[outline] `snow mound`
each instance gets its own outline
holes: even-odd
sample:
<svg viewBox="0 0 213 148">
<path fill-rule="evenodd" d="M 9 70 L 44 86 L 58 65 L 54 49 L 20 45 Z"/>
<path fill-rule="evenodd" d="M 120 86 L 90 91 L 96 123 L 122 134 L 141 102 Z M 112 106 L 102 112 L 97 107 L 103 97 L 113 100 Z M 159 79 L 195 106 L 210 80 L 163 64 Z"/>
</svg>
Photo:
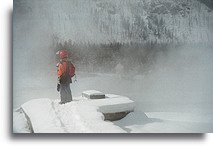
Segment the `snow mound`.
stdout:
<svg viewBox="0 0 213 148">
<path fill-rule="evenodd" d="M 64 131 L 61 123 L 58 119 L 56 115 L 52 105 L 52 101 L 49 99 L 46 98 L 42 99 L 38 99 L 32 100 L 26 103 L 24 103 L 21 107 L 30 122 L 31 125 L 30 125 L 33 130 L 33 132 L 38 133 L 63 133 Z"/>
<path fill-rule="evenodd" d="M 21 107 L 30 122 L 30 125 L 34 133 L 125 133 L 125 131 L 119 127 L 108 121 L 104 121 L 105 118 L 103 114 L 110 113 L 130 112 L 134 111 L 134 102 L 128 98 L 120 96 L 107 94 L 105 99 L 91 100 L 84 97 L 80 97 L 74 98 L 74 101 L 63 105 L 60 105 L 57 100 L 51 100 L 46 98 L 40 99 L 35 99 L 28 102 L 22 105 Z"/>
</svg>

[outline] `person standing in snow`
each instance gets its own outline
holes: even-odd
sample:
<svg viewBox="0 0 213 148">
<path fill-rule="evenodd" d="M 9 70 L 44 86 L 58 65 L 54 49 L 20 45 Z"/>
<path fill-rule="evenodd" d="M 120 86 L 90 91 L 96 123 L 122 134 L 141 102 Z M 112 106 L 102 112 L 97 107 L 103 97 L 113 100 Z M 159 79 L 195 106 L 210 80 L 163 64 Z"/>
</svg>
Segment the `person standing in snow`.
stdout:
<svg viewBox="0 0 213 148">
<path fill-rule="evenodd" d="M 58 68 L 57 72 L 58 78 L 57 90 L 60 91 L 60 95 L 61 101 L 60 100 L 59 104 L 64 104 L 72 101 L 72 96 L 70 87 L 70 83 L 72 83 L 72 79 L 71 79 L 75 74 L 75 68 L 73 64 L 68 60 L 68 55 L 69 55 L 67 51 L 65 50 L 60 50 L 59 52 L 60 62 L 57 66 Z"/>
</svg>

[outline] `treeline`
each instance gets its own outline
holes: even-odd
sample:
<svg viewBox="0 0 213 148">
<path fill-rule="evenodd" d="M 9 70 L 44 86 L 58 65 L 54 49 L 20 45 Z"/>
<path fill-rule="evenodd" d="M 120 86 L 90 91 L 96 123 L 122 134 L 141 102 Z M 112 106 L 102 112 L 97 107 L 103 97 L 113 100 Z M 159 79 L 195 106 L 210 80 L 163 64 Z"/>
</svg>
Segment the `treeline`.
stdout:
<svg viewBox="0 0 213 148">
<path fill-rule="evenodd" d="M 100 72 L 104 72 L 109 73 L 114 72 L 117 64 L 122 64 L 124 68 L 125 72 L 130 73 L 133 71 L 137 71 L 139 72 L 143 71 L 153 64 L 155 57 L 159 51 L 166 54 L 166 52 L 169 48 L 170 44 L 160 44 L 152 42 L 148 43 L 123 43 L 115 42 L 99 44 L 85 43 L 75 43 L 70 40 L 62 42 L 57 42 L 55 45 L 55 52 L 61 49 L 65 49 L 69 51 L 71 60 L 76 66 L 79 71 Z"/>
</svg>

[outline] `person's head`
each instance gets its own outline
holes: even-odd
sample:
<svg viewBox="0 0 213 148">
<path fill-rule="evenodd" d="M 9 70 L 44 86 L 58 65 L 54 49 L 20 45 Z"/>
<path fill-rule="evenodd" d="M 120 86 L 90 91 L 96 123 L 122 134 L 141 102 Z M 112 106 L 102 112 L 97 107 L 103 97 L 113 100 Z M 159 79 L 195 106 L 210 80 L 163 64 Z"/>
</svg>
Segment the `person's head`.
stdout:
<svg viewBox="0 0 213 148">
<path fill-rule="evenodd" d="M 59 51 L 59 56 L 61 60 L 66 60 L 68 57 L 68 52 L 66 50 L 62 49 Z"/>
</svg>

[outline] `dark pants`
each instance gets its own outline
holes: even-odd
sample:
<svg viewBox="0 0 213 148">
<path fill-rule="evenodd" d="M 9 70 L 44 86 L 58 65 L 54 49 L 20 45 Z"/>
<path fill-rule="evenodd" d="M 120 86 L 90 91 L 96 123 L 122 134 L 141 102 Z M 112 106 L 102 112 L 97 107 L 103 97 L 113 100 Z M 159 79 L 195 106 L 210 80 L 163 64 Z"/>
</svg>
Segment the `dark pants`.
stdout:
<svg viewBox="0 0 213 148">
<path fill-rule="evenodd" d="M 61 102 L 59 103 L 63 104 L 69 102 L 73 101 L 72 100 L 71 90 L 70 87 L 70 83 L 64 83 L 60 84 L 60 90 Z"/>
</svg>

